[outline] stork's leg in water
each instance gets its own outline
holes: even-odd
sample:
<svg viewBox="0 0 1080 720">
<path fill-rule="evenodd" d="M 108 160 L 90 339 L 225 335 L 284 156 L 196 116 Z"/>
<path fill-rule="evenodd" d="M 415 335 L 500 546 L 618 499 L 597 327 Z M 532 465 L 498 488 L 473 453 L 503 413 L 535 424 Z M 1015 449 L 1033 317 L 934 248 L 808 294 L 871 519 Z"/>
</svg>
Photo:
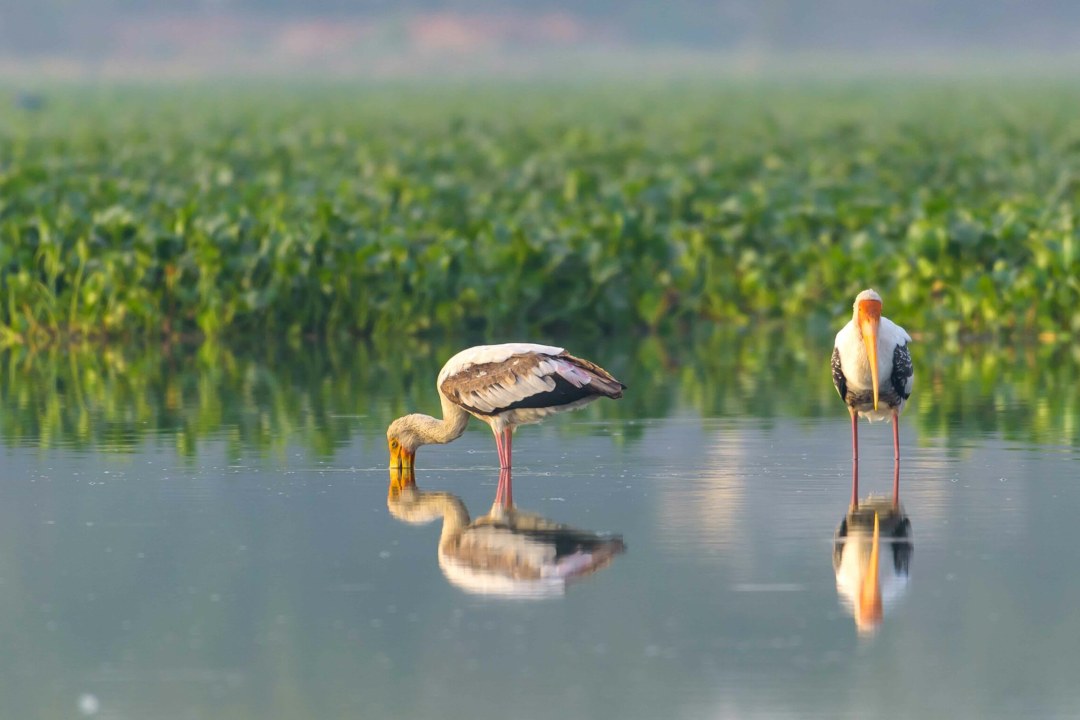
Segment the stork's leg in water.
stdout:
<svg viewBox="0 0 1080 720">
<path fill-rule="evenodd" d="M 894 507 L 899 504 L 899 481 L 900 459 L 899 434 L 898 423 L 898 413 L 895 409 L 892 414 L 894 447 L 894 467 L 893 500 Z"/>
<path fill-rule="evenodd" d="M 497 446 L 500 468 L 500 473 L 495 502 L 505 507 L 513 506 L 511 469 L 512 459 L 512 428 L 507 428 L 500 431 L 493 429 Z"/>
<path fill-rule="evenodd" d="M 503 432 L 503 443 L 505 450 L 506 481 L 505 486 L 506 490 L 505 499 L 505 504 L 508 508 L 513 505 L 512 488 L 512 447 L 513 427 L 508 427 Z"/>
<path fill-rule="evenodd" d="M 511 487 L 511 470 L 508 468 L 501 468 L 499 476 L 499 487 L 495 501 L 495 506 L 504 509 L 509 509 L 513 507 Z"/>
<path fill-rule="evenodd" d="M 496 443 L 500 469 L 500 473 L 495 500 L 496 505 L 504 502 L 505 489 L 504 475 L 503 471 L 507 466 L 505 460 L 506 454 L 503 442 L 503 436 L 501 432 L 493 429 Z"/>
<path fill-rule="evenodd" d="M 852 479 L 851 502 L 851 508 L 854 509 L 858 507 L 858 475 L 859 471 L 858 464 L 858 414 L 854 408 L 849 407 L 849 413 L 851 417 L 852 439 Z"/>
</svg>

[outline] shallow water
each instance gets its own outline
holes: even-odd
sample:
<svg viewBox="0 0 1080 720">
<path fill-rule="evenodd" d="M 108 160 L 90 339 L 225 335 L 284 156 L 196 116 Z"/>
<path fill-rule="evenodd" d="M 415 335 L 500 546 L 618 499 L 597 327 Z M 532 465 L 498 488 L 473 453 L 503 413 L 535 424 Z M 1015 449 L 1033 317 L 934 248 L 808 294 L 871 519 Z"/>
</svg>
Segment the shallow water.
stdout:
<svg viewBox="0 0 1080 720">
<path fill-rule="evenodd" d="M 850 452 L 847 416 L 828 382 L 827 349 L 715 340 L 715 345 L 648 342 L 636 349 L 585 342 L 574 348 L 606 365 L 632 385 L 626 398 L 524 429 L 515 438 L 514 496 L 519 507 L 580 529 L 621 534 L 627 549 L 607 566 L 538 600 L 476 594 L 450 581 L 438 561 L 439 522 L 411 526 L 388 513 L 384 429 L 388 419 L 409 409 L 435 411 L 432 382 L 445 347 L 405 357 L 366 346 L 349 352 L 173 355 L 0 356 L 3 480 L 0 484 L 1 717 L 35 718 L 383 718 L 1072 717 L 1079 716 L 1080 578 L 1072 567 L 1072 520 L 1080 499 L 1075 357 L 1050 350 L 979 349 L 953 358 L 947 348 L 916 355 L 916 397 L 900 428 L 904 459 L 899 487 L 913 542 L 906 580 L 891 587 L 875 632 L 861 632 L 840 594 L 833 563 L 834 533 L 849 508 Z M 475 518 L 490 510 L 498 474 L 491 434 L 475 421 L 462 440 L 418 453 L 417 486 L 457 495 Z M 891 436 L 888 425 L 862 426 L 861 495 L 892 492 Z M 882 573 L 892 566 L 891 544 L 884 544 Z"/>
</svg>

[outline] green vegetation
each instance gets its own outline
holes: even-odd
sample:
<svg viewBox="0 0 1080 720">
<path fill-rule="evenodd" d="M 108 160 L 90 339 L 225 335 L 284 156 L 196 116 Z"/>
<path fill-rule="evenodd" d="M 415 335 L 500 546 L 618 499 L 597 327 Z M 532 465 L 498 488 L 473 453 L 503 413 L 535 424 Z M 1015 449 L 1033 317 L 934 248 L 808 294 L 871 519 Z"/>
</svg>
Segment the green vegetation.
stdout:
<svg viewBox="0 0 1080 720">
<path fill-rule="evenodd" d="M 694 85 L 666 89 L 623 86 L 451 87 L 186 88 L 101 91 L 54 89 L 43 111 L 30 113 L 4 102 L 0 120 L 0 342 L 42 344 L 56 337 L 113 338 L 366 335 L 396 337 L 433 331 L 525 334 L 566 329 L 609 332 L 685 325 L 700 320 L 738 325 L 765 318 L 811 320 L 824 329 L 846 316 L 853 294 L 869 284 L 885 294 L 886 313 L 929 335 L 1077 332 L 1080 328 L 1080 267 L 1075 216 L 1080 186 L 1080 98 L 1060 87 L 895 86 Z"/>
</svg>

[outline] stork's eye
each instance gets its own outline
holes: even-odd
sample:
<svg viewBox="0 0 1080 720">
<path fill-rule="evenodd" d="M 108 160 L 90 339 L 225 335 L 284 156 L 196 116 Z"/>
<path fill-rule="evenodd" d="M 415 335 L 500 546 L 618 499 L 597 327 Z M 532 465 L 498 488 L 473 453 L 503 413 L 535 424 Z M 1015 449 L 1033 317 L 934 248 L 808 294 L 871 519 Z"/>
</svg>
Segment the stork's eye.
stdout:
<svg viewBox="0 0 1080 720">
<path fill-rule="evenodd" d="M 398 445 L 399 445 L 398 441 L 395 439 L 391 441 L 390 446 L 393 449 L 397 449 Z"/>
</svg>

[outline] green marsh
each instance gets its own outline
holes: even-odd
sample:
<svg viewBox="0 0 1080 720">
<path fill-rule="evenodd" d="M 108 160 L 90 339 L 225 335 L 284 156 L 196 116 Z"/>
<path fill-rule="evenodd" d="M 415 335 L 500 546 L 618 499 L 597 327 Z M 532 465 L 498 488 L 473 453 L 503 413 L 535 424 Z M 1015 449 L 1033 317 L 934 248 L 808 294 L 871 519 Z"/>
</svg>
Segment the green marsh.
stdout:
<svg viewBox="0 0 1080 720">
<path fill-rule="evenodd" d="M 1080 271 L 1075 212 L 1080 186 L 1080 98 L 1061 85 L 997 86 L 984 83 L 796 84 L 641 86 L 634 85 L 211 87 L 91 90 L 58 86 L 45 91 L 45 109 L 29 114 L 8 101 L 0 105 L 0 342 L 42 344 L 59 337 L 126 338 L 255 336 L 407 336 L 434 332 L 611 332 L 713 323 L 736 326 L 763 319 L 810 321 L 822 329 L 844 315 L 855 291 L 872 284 L 886 296 L 886 312 L 926 336 L 1068 334 L 1080 329 Z"/>
</svg>

